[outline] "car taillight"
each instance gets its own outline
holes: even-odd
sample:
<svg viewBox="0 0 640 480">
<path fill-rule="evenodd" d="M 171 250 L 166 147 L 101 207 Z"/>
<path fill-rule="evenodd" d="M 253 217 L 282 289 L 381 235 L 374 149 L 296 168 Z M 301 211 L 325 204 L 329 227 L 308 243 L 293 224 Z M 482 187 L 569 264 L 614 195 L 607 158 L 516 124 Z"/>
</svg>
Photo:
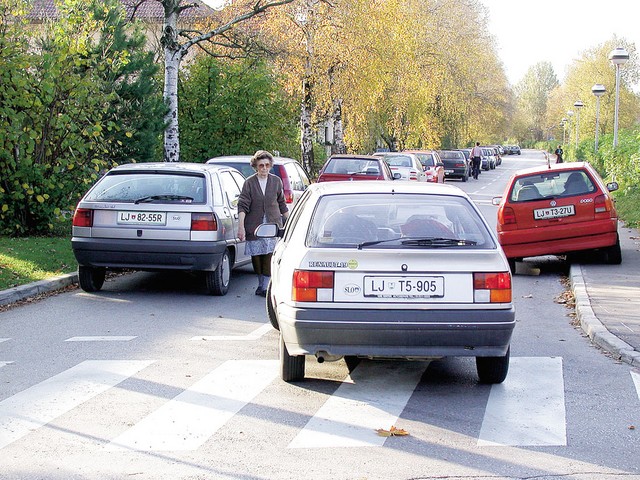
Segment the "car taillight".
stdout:
<svg viewBox="0 0 640 480">
<path fill-rule="evenodd" d="M 413 180 L 417 181 L 418 179 L 418 174 L 415 170 L 411 170 L 409 173 L 409 180 Z"/>
<path fill-rule="evenodd" d="M 599 195 L 595 198 L 594 203 L 595 213 L 605 213 L 609 211 L 610 211 L 610 206 L 608 200 L 607 202 L 608 198 L 606 195 Z"/>
<path fill-rule="evenodd" d="M 292 203 L 293 203 L 294 197 L 293 192 L 290 190 L 285 189 L 284 192 L 285 202 L 289 204 Z"/>
<path fill-rule="evenodd" d="M 292 300 L 299 302 L 333 301 L 334 275 L 334 271 L 316 271 L 294 270 L 292 290 Z"/>
<path fill-rule="evenodd" d="M 217 231 L 218 229 L 217 219 L 213 213 L 191 213 L 191 231 Z"/>
<path fill-rule="evenodd" d="M 498 223 L 502 225 L 516 224 L 516 218 L 514 210 L 510 207 L 504 207 L 498 210 Z"/>
<path fill-rule="evenodd" d="M 78 227 L 92 227 L 93 221 L 93 209 L 77 208 L 73 216 L 72 225 Z"/>
<path fill-rule="evenodd" d="M 474 289 L 474 302 L 479 303 L 508 303 L 512 301 L 511 273 L 507 272 L 500 272 L 496 273 L 474 273 L 473 277 Z"/>
</svg>

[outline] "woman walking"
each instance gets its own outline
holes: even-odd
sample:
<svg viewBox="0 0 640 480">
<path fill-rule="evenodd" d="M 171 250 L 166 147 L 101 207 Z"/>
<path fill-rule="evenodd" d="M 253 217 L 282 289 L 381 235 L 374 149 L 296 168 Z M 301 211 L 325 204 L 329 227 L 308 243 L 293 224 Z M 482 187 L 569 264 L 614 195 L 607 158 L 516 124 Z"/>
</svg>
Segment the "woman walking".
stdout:
<svg viewBox="0 0 640 480">
<path fill-rule="evenodd" d="M 281 228 L 289 213 L 284 197 L 282 181 L 278 176 L 268 173 L 273 165 L 273 157 L 269 152 L 261 150 L 255 153 L 251 160 L 251 166 L 256 170 L 256 174 L 249 176 L 245 182 L 238 201 L 239 219 L 238 237 L 243 242 L 246 238 L 245 253 L 251 256 L 254 271 L 258 276 L 258 286 L 254 294 L 266 297 L 266 288 L 270 280 L 271 272 L 271 258 L 277 239 L 273 238 L 257 238 L 254 234 L 256 228 L 262 223 L 276 223 Z"/>
</svg>

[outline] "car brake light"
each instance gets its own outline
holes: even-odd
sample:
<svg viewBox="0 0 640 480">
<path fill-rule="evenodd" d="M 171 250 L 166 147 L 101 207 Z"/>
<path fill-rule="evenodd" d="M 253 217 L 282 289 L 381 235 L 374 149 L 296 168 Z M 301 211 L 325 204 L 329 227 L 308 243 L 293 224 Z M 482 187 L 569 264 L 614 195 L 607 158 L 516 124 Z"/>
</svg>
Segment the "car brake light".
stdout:
<svg viewBox="0 0 640 480">
<path fill-rule="evenodd" d="M 216 218 L 213 213 L 191 213 L 191 231 L 217 231 L 218 227 Z"/>
<path fill-rule="evenodd" d="M 510 303 L 512 299 L 511 274 L 508 272 L 500 272 L 496 273 L 474 273 L 473 277 L 474 289 L 474 302 L 481 303 Z"/>
<path fill-rule="evenodd" d="M 93 209 L 77 208 L 73 216 L 72 225 L 78 227 L 92 227 L 93 223 Z"/>
<path fill-rule="evenodd" d="M 292 301 L 302 302 L 333 301 L 334 275 L 334 271 L 316 271 L 294 270 L 292 290 Z"/>
<path fill-rule="evenodd" d="M 605 195 L 598 195 L 595 199 L 594 203 L 595 213 L 605 213 L 609 211 L 609 206 L 607 202 L 607 196 Z"/>
<path fill-rule="evenodd" d="M 289 190 L 285 190 L 284 192 L 285 202 L 288 203 L 293 203 L 294 198 L 293 193 L 293 192 Z"/>
<path fill-rule="evenodd" d="M 503 225 L 512 224 L 516 224 L 516 218 L 514 210 L 510 207 L 504 207 L 498 211 L 498 220 L 499 224 Z"/>
</svg>

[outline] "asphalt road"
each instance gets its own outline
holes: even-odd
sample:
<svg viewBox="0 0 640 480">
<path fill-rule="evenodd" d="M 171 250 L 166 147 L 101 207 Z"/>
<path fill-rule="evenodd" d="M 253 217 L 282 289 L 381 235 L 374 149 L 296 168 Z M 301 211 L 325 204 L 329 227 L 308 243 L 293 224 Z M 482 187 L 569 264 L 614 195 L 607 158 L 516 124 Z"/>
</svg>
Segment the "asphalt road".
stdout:
<svg viewBox="0 0 640 480">
<path fill-rule="evenodd" d="M 510 373 L 503 384 L 492 386 L 477 383 L 474 360 L 453 358 L 429 362 L 361 362 L 350 378 L 343 361 L 320 364 L 308 358 L 305 382 L 284 384 L 278 377 L 278 336 L 268 323 L 262 298 L 254 296 L 254 279 L 248 268 L 236 272 L 227 297 L 206 297 L 198 279 L 187 275 L 138 273 L 109 279 L 102 291 L 92 295 L 76 289 L 0 312 L 0 479 L 52 479 L 433 479 L 437 478 L 502 479 L 640 479 L 640 374 L 627 364 L 617 362 L 590 344 L 563 303 L 568 265 L 551 257 L 526 263 L 513 279 L 518 323 L 513 337 Z M 511 171 L 543 160 L 526 151 L 520 156 L 506 156 L 503 165 L 465 183 L 452 181 L 470 194 L 490 221 L 496 218 L 491 198 L 500 194 Z M 380 437 L 375 429 L 405 429 L 407 436 Z"/>
</svg>

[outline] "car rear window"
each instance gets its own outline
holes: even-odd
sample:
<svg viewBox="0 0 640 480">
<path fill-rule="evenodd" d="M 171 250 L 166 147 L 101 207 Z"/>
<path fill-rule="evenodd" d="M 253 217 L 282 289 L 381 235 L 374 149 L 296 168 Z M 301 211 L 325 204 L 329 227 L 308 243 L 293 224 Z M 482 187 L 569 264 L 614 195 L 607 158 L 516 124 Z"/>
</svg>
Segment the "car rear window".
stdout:
<svg viewBox="0 0 640 480">
<path fill-rule="evenodd" d="M 465 158 L 463 154 L 461 152 L 444 151 L 440 152 L 441 159 L 457 159 L 457 160 Z"/>
<path fill-rule="evenodd" d="M 579 195 L 584 195 L 592 193 L 596 191 L 597 187 L 587 173 L 581 170 L 574 170 L 570 171 L 551 171 L 519 177 L 514 182 L 509 197 L 510 202 L 522 202 Z"/>
<path fill-rule="evenodd" d="M 412 163 L 411 158 L 405 155 L 385 155 L 384 158 L 388 165 L 392 166 L 407 167 L 411 167 Z"/>
<path fill-rule="evenodd" d="M 466 198 L 453 196 L 429 194 L 372 194 L 328 195 L 321 198 L 318 204 L 308 231 L 307 246 L 322 248 L 351 248 L 358 246 L 369 248 L 457 248 L 492 249 L 496 247 L 491 235 L 481 217 Z M 452 241 L 429 243 L 434 239 L 444 239 Z M 405 240 L 426 240 L 422 242 L 405 242 Z M 362 246 L 366 242 L 381 242 Z"/>
<path fill-rule="evenodd" d="M 113 173 L 103 177 L 89 193 L 85 199 L 87 201 L 96 201 L 134 203 L 205 203 L 205 177 L 201 175 L 189 175 L 178 173 L 123 173 Z"/>
<path fill-rule="evenodd" d="M 418 157 L 422 165 L 430 167 L 435 166 L 435 161 L 432 154 L 417 154 Z"/>
</svg>

